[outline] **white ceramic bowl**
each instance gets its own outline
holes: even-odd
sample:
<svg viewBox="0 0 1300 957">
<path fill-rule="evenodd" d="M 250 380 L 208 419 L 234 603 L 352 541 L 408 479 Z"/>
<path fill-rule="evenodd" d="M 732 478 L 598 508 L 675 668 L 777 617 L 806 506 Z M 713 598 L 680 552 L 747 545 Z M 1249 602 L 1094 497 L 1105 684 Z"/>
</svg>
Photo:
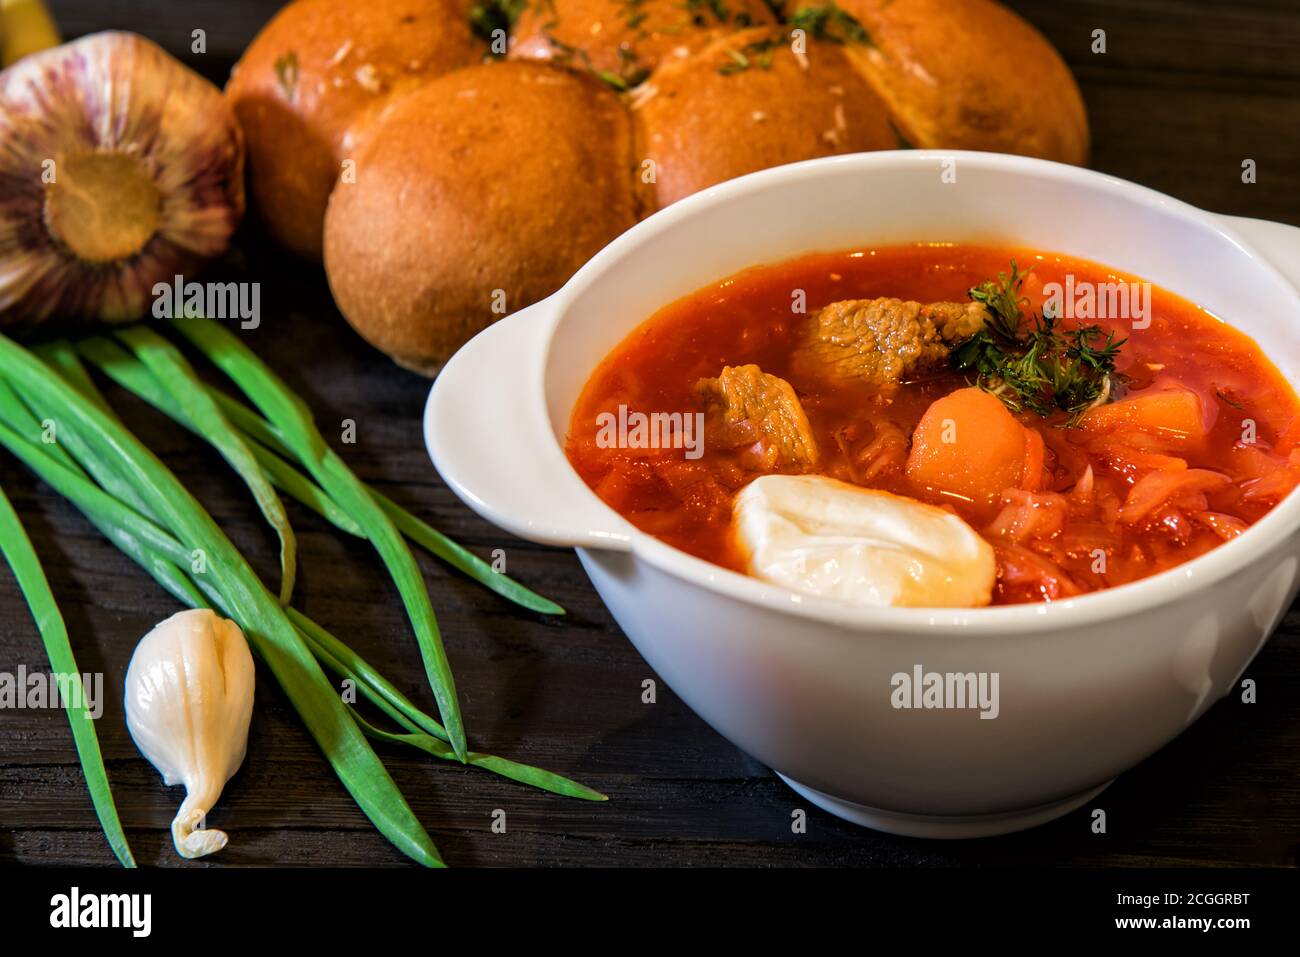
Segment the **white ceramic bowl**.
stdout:
<svg viewBox="0 0 1300 957">
<path fill-rule="evenodd" d="M 851 608 L 791 592 L 704 562 L 638 531 L 598 499 L 569 466 L 562 449 L 575 399 L 596 365 L 635 327 L 662 306 L 739 270 L 813 251 L 921 241 L 1004 242 L 1075 255 L 1142 277 L 1203 306 L 1254 338 L 1292 383 L 1300 378 L 1300 231 L 1284 225 L 1216 216 L 1136 185 L 1075 167 L 994 154 L 911 151 L 849 155 L 772 169 L 711 188 L 657 213 L 602 250 L 556 294 L 493 325 L 457 353 L 432 388 L 425 414 L 425 439 L 439 473 L 469 506 L 504 529 L 533 541 L 574 548 L 612 614 L 650 665 L 701 716 L 732 742 L 774 769 L 810 801 L 846 819 L 891 832 L 936 837 L 985 836 L 1030 827 L 1083 805 L 1121 772 L 1165 745 L 1231 689 L 1284 614 L 1300 582 L 1300 495 L 1293 494 L 1242 536 L 1185 565 L 1134 584 L 1058 603 L 961 610 Z M 1000 714 L 986 721 L 974 710 L 897 710 L 891 703 L 893 674 L 997 672 Z"/>
</svg>

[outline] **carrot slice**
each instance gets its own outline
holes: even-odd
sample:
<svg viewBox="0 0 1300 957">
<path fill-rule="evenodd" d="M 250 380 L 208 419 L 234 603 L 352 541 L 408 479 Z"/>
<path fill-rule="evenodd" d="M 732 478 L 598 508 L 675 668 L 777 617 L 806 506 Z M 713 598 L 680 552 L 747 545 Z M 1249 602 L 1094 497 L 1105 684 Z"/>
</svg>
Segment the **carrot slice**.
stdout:
<svg viewBox="0 0 1300 957">
<path fill-rule="evenodd" d="M 974 387 L 957 390 L 931 404 L 915 430 L 906 467 L 908 478 L 913 485 L 933 493 L 956 495 L 977 502 L 990 503 L 1006 489 L 1018 486 L 1024 472 L 1026 460 L 1027 431 L 995 396 Z"/>
<path fill-rule="evenodd" d="M 1079 421 L 1080 427 L 1088 431 L 1105 432 L 1128 426 L 1149 430 L 1184 440 L 1198 441 L 1204 438 L 1208 431 L 1206 409 L 1200 397 L 1193 391 L 1179 387 L 1143 391 L 1127 398 L 1089 410 Z"/>
</svg>

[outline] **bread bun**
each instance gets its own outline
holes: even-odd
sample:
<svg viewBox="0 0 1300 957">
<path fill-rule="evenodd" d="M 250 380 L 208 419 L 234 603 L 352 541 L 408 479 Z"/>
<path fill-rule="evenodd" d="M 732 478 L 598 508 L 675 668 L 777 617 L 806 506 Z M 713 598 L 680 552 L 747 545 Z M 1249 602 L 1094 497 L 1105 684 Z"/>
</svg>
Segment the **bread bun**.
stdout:
<svg viewBox="0 0 1300 957">
<path fill-rule="evenodd" d="M 808 40 L 805 50 L 797 51 L 784 28 L 754 28 L 719 39 L 692 56 L 664 64 L 631 96 L 640 155 L 653 161 L 657 202 L 662 207 L 710 185 L 764 168 L 834 154 L 895 148 L 899 145 L 884 105 L 852 65 L 842 44 Z"/>
<path fill-rule="evenodd" d="M 763 0 L 684 0 L 537 0 L 526 5 L 516 21 L 511 40 L 510 57 L 546 59 L 611 75 L 632 86 L 663 61 L 683 57 L 717 37 L 751 26 L 776 23 L 774 15 Z"/>
<path fill-rule="evenodd" d="M 967 149 L 1015 153 L 1082 165 L 1088 161 L 1089 133 L 1084 103 L 1071 73 L 1057 52 L 1034 28 L 1010 10 L 991 0 L 839 0 L 839 6 L 866 27 L 872 43 L 848 48 L 874 88 L 887 103 L 901 134 L 919 148 Z"/>
<path fill-rule="evenodd" d="M 358 333 L 404 366 L 430 375 L 464 342 L 503 314 L 517 310 L 555 291 L 591 256 L 637 220 L 641 208 L 633 185 L 630 119 L 617 94 L 592 77 L 545 64 L 503 60 L 458 71 L 432 81 L 388 105 L 358 132 L 355 184 L 340 182 L 330 197 L 325 227 L 325 266 L 336 304 Z"/>
<path fill-rule="evenodd" d="M 364 111 L 433 77 L 481 61 L 485 47 L 472 34 L 462 0 L 298 0 L 281 9 L 252 42 L 233 71 L 225 91 L 246 134 L 251 193 L 261 217 L 277 240 L 304 257 L 320 259 L 325 203 L 349 151 L 347 129 Z"/>
</svg>

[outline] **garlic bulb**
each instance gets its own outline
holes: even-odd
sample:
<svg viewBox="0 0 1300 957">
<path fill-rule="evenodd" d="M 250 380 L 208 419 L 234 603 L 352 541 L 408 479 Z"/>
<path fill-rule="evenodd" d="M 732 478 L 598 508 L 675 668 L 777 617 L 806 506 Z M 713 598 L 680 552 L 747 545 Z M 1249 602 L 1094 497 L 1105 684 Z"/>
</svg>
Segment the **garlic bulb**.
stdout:
<svg viewBox="0 0 1300 957">
<path fill-rule="evenodd" d="M 104 32 L 25 57 L 0 74 L 0 314 L 0 325 L 37 324 L 53 316 L 87 320 L 126 321 L 146 315 L 156 283 L 168 283 L 226 250 L 244 211 L 243 138 L 232 111 L 217 88 L 148 40 L 130 33 Z"/>
<path fill-rule="evenodd" d="M 184 784 L 187 794 L 171 826 L 176 851 L 184 858 L 198 858 L 220 850 L 228 843 L 225 832 L 204 828 L 205 816 L 244 759 L 253 702 L 255 664 L 239 626 L 205 609 L 182 611 L 156 626 L 137 645 L 128 668 L 125 695 L 128 730 L 144 757 L 160 772 L 166 785 Z"/>
</svg>

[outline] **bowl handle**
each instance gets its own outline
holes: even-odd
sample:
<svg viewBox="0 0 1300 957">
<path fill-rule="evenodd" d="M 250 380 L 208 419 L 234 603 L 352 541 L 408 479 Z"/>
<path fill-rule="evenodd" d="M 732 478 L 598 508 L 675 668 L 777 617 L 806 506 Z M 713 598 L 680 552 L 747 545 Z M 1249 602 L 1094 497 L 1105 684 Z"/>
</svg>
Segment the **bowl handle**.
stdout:
<svg viewBox="0 0 1300 957">
<path fill-rule="evenodd" d="M 629 550 L 632 527 L 589 489 L 569 464 L 549 422 L 542 378 L 547 339 L 556 320 L 553 296 L 496 321 L 461 348 L 441 370 L 429 394 L 424 415 L 424 440 L 435 467 L 454 492 L 475 512 L 514 535 L 539 543 L 563 546 Z"/>
<path fill-rule="evenodd" d="M 1218 219 L 1231 230 L 1243 238 L 1286 278 L 1296 289 L 1300 291 L 1300 228 L 1267 220 L 1225 215 L 1218 215 Z"/>
</svg>

